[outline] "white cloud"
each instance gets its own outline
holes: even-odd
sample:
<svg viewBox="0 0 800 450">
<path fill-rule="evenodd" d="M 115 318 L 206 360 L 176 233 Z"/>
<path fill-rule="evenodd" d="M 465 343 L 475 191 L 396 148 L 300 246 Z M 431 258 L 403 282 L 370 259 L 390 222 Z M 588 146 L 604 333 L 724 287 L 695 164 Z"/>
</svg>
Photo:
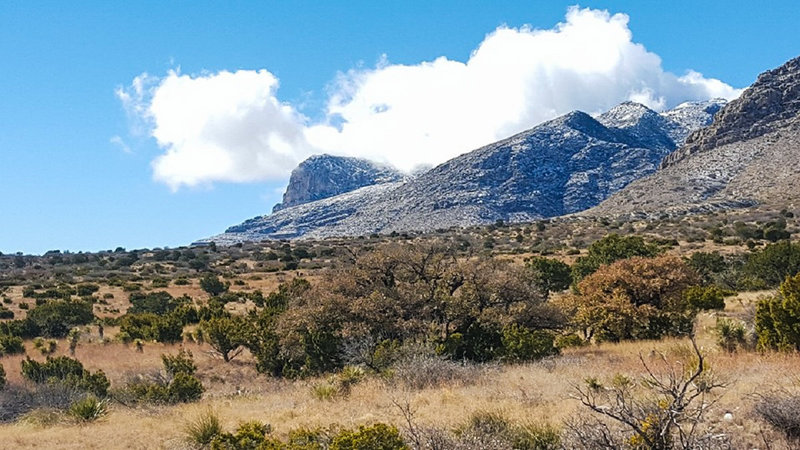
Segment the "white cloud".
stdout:
<svg viewBox="0 0 800 450">
<path fill-rule="evenodd" d="M 154 87 L 147 88 L 147 76 L 138 77 L 130 87 L 117 93 L 130 112 L 151 121 L 151 133 L 165 152 L 154 161 L 155 178 L 174 187 L 220 181 L 249 181 L 286 178 L 295 164 L 311 153 L 325 152 L 365 157 L 395 165 L 404 171 L 423 164 L 436 164 L 575 109 L 591 112 L 603 111 L 624 100 L 635 100 L 659 110 L 687 101 L 718 97 L 735 98 L 740 92 L 719 80 L 706 78 L 691 70 L 681 77 L 663 70 L 660 58 L 632 40 L 627 15 L 587 9 L 570 8 L 565 21 L 548 30 L 500 27 L 486 37 L 465 63 L 444 57 L 414 65 L 393 65 L 383 58 L 374 69 L 348 71 L 337 78 L 328 102 L 325 123 L 311 124 L 292 107 L 276 99 L 277 79 L 266 70 L 228 72 L 192 77 L 171 72 Z"/>
</svg>

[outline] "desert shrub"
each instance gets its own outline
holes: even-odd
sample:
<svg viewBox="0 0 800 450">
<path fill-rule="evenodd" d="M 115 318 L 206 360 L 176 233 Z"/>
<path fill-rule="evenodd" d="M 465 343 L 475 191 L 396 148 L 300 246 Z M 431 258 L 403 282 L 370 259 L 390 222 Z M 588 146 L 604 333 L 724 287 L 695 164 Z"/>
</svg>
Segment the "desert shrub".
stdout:
<svg viewBox="0 0 800 450">
<path fill-rule="evenodd" d="M 154 341 L 168 343 L 180 342 L 182 340 L 183 324 L 179 319 L 171 315 L 165 316 L 160 316 L 150 313 L 143 313 L 139 314 L 126 314 L 119 319 L 120 333 L 124 333 L 129 340 L 141 339 L 147 341 Z"/>
<path fill-rule="evenodd" d="M 0 319 L 13 319 L 14 315 L 13 311 L 9 310 L 9 309 L 2 306 L 0 306 Z"/>
<path fill-rule="evenodd" d="M 763 250 L 750 254 L 742 270 L 745 279 L 750 279 L 751 286 L 744 286 L 754 288 L 769 287 L 776 286 L 783 282 L 788 276 L 793 276 L 800 272 L 800 243 L 792 243 L 788 241 L 784 241 L 768 245 Z M 753 279 L 762 282 L 761 286 L 752 282 Z"/>
<path fill-rule="evenodd" d="M 92 373 L 85 369 L 80 361 L 66 356 L 54 357 L 47 357 L 46 362 L 42 363 L 28 358 L 22 362 L 22 376 L 36 384 L 49 383 L 61 383 L 102 397 L 106 396 L 110 383 L 102 370 Z"/>
<path fill-rule="evenodd" d="M 554 346 L 554 336 L 552 332 L 541 330 L 532 330 L 513 324 L 504 328 L 502 338 L 502 343 L 504 358 L 509 361 L 526 361 L 537 360 L 545 357 L 554 355 L 559 352 L 558 348 Z"/>
<path fill-rule="evenodd" d="M 6 373 L 4 368 L 2 364 L 0 364 L 0 391 L 4 389 L 6 385 L 7 381 L 6 380 Z"/>
<path fill-rule="evenodd" d="M 218 296 L 228 290 L 230 285 L 229 283 L 223 282 L 215 275 L 211 273 L 204 275 L 200 280 L 200 287 L 206 292 L 213 297 Z"/>
<path fill-rule="evenodd" d="M 422 389 L 436 387 L 450 383 L 472 384 L 480 374 L 479 367 L 466 361 L 458 362 L 451 360 L 443 355 L 436 354 L 433 350 L 419 346 L 413 346 L 406 349 L 403 355 L 395 364 L 391 370 L 392 380 L 402 383 L 406 387 L 414 389 Z"/>
<path fill-rule="evenodd" d="M 0 356 L 16 354 L 20 354 L 25 352 L 24 344 L 23 343 L 23 339 L 19 337 L 5 334 L 0 334 Z"/>
<path fill-rule="evenodd" d="M 113 394 L 114 398 L 124 404 L 138 404 L 142 403 L 163 404 L 171 404 L 191 402 L 201 399 L 204 389 L 202 383 L 194 375 L 197 369 L 190 351 L 181 350 L 175 355 L 161 354 L 164 372 L 149 377 L 140 375 L 129 380 L 124 387 L 116 390 Z"/>
<path fill-rule="evenodd" d="M 250 421 L 239 424 L 235 433 L 221 433 L 214 437 L 211 442 L 211 450 L 279 450 L 285 448 L 279 441 L 268 438 L 268 435 L 271 431 L 271 425 L 256 421 Z"/>
<path fill-rule="evenodd" d="M 796 444 L 800 443 L 800 395 L 791 393 L 783 390 L 779 390 L 758 396 L 758 398 L 754 405 L 754 411 L 756 415 L 785 436 L 791 442 Z"/>
<path fill-rule="evenodd" d="M 545 292 L 559 292 L 568 288 L 572 282 L 572 270 L 570 266 L 556 259 L 541 257 L 534 257 L 526 262 L 526 266 L 532 273 L 537 285 Z"/>
<path fill-rule="evenodd" d="M 89 324 L 95 319 L 91 302 L 66 300 L 50 300 L 34 308 L 28 312 L 26 320 L 32 323 L 37 329 L 39 334 L 46 337 L 57 338 L 64 338 L 72 328 L 76 326 Z"/>
<path fill-rule="evenodd" d="M 100 399 L 93 395 L 88 395 L 83 398 L 73 403 L 68 410 L 68 414 L 76 420 L 80 422 L 93 422 L 106 415 L 108 411 L 106 399 Z"/>
<path fill-rule="evenodd" d="M 724 257 L 717 252 L 694 252 L 688 259 L 689 266 L 695 270 L 700 276 L 704 284 L 708 284 L 712 282 L 715 275 L 723 272 L 727 267 Z"/>
<path fill-rule="evenodd" d="M 597 241 L 591 244 L 586 255 L 578 258 L 572 268 L 572 277 L 575 282 L 578 282 L 595 271 L 603 265 L 607 265 L 619 260 L 635 257 L 653 257 L 659 254 L 661 251 L 657 245 L 645 243 L 641 237 L 635 236 L 622 236 L 612 233 Z"/>
<path fill-rule="evenodd" d="M 800 273 L 792 278 L 788 278 L 781 284 L 778 294 L 772 297 L 763 299 L 758 302 L 756 309 L 755 322 L 758 339 L 758 347 L 763 350 L 800 350 L 800 306 Z"/>
<path fill-rule="evenodd" d="M 86 296 L 90 296 L 96 292 L 100 289 L 98 285 L 90 283 L 83 283 L 76 286 L 76 294 L 82 297 Z"/>
<path fill-rule="evenodd" d="M 709 448 L 713 433 L 705 433 L 703 419 L 717 399 L 716 392 L 727 384 L 714 377 L 694 340 L 692 340 L 693 355 L 680 362 L 671 362 L 665 354 L 654 351 L 650 360 L 640 357 L 645 375 L 636 378 L 618 374 L 605 381 L 590 377 L 585 380 L 585 385 L 576 389 L 576 397 L 580 403 L 595 415 L 580 425 L 575 423 L 567 424 L 568 444 L 584 441 L 578 448 L 617 448 L 621 437 L 627 442 L 622 448 L 666 450 L 676 448 L 686 449 Z"/>
<path fill-rule="evenodd" d="M 223 316 L 209 319 L 200 323 L 200 328 L 202 331 L 205 341 L 210 344 L 215 351 L 227 362 L 239 355 L 246 341 L 247 327 L 247 322 L 242 318 L 238 316 L 228 317 Z"/>
<path fill-rule="evenodd" d="M 167 292 L 161 291 L 149 293 L 135 293 L 131 294 L 130 299 L 132 305 L 127 312 L 133 314 L 146 313 L 151 313 L 159 315 L 164 315 L 183 305 L 191 304 L 191 299 L 186 296 L 175 298 Z"/>
<path fill-rule="evenodd" d="M 50 355 L 54 353 L 57 347 L 57 341 L 48 339 L 47 340 L 37 337 L 33 341 L 34 348 L 40 352 L 44 356 Z"/>
<path fill-rule="evenodd" d="M 690 308 L 697 310 L 721 310 L 725 308 L 725 297 L 734 293 L 722 289 L 716 286 L 691 286 L 683 292 L 684 300 Z"/>
<path fill-rule="evenodd" d="M 472 414 L 466 423 L 456 428 L 455 433 L 468 448 L 512 448 L 516 450 L 552 450 L 561 449 L 560 431 L 552 426 L 544 423 L 540 424 L 536 423 L 525 425 L 515 423 L 509 420 L 501 414 L 495 412 L 479 411 Z"/>
<path fill-rule="evenodd" d="M 161 357 L 165 372 L 170 376 L 174 376 L 179 373 L 183 373 L 189 375 L 194 375 L 197 369 L 196 365 L 195 365 L 191 351 L 181 349 L 176 355 L 162 354 Z"/>
<path fill-rule="evenodd" d="M 581 347 L 587 344 L 585 340 L 576 334 L 567 334 L 565 335 L 559 335 L 555 337 L 554 344 L 559 350 L 568 348 L 577 347 Z"/>
<path fill-rule="evenodd" d="M 219 417 L 213 410 L 209 409 L 198 415 L 193 419 L 186 423 L 184 427 L 184 433 L 188 442 L 201 446 L 209 446 L 213 440 L 224 433 Z"/>
<path fill-rule="evenodd" d="M 35 410 L 51 410 L 60 412 L 65 411 L 75 402 L 86 396 L 86 392 L 78 388 L 61 383 L 46 383 L 42 384 L 34 384 L 30 386 L 22 386 L 8 385 L 4 390 L 0 390 L 0 424 L 16 420 Z"/>
<path fill-rule="evenodd" d="M 724 318 L 718 318 L 716 322 L 714 330 L 717 337 L 717 344 L 724 350 L 730 353 L 737 351 L 740 348 L 748 348 L 747 333 L 744 323 Z"/>
<path fill-rule="evenodd" d="M 382 423 L 378 423 L 371 426 L 360 426 L 358 430 L 343 430 L 333 437 L 329 449 L 332 450 L 405 450 L 409 448 L 404 442 L 399 432 L 396 427 Z"/>
<path fill-rule="evenodd" d="M 690 331 L 696 311 L 689 307 L 682 294 L 688 287 L 698 283 L 698 275 L 679 258 L 668 256 L 653 258 L 634 257 L 603 266 L 578 284 L 578 293 L 559 300 L 566 317 L 571 317 L 572 325 L 581 332 L 586 340 L 615 341 L 626 339 L 650 339 L 668 335 L 679 335 Z"/>
</svg>

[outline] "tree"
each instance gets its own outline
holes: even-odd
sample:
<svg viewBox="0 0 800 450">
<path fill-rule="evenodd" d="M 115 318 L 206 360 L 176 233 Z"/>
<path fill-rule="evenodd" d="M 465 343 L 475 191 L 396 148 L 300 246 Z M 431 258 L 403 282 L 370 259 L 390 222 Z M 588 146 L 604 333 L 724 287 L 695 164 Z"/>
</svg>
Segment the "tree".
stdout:
<svg viewBox="0 0 800 450">
<path fill-rule="evenodd" d="M 231 317 L 222 316 L 209 319 L 200 324 L 204 339 L 211 345 L 214 350 L 222 356 L 224 361 L 228 362 L 240 354 L 245 341 L 247 323 L 239 316 Z"/>
<path fill-rule="evenodd" d="M 546 292 L 559 292 L 568 288 L 572 282 L 572 272 L 570 266 L 556 259 L 541 257 L 534 257 L 527 261 L 526 266 L 532 273 L 538 285 Z"/>
<path fill-rule="evenodd" d="M 668 256 L 653 258 L 634 257 L 603 266 L 578 284 L 579 293 L 565 297 L 560 303 L 567 317 L 571 317 L 573 325 L 583 332 L 585 339 L 611 340 L 657 338 L 665 334 L 681 334 L 689 331 L 695 312 L 687 303 L 682 295 L 685 290 L 699 281 L 698 275 L 679 258 Z"/>
<path fill-rule="evenodd" d="M 573 280 L 577 282 L 597 270 L 601 265 L 610 264 L 616 261 L 637 256 L 644 257 L 653 257 L 659 254 L 661 251 L 657 245 L 645 243 L 641 237 L 637 236 L 621 236 L 617 234 L 610 234 L 595 242 L 589 247 L 587 255 L 578 258 L 573 267 Z"/>
<path fill-rule="evenodd" d="M 204 276 L 200 281 L 200 285 L 203 290 L 213 297 L 218 296 L 223 293 L 227 291 L 229 287 L 229 283 L 223 283 L 216 275 L 209 273 Z"/>
</svg>

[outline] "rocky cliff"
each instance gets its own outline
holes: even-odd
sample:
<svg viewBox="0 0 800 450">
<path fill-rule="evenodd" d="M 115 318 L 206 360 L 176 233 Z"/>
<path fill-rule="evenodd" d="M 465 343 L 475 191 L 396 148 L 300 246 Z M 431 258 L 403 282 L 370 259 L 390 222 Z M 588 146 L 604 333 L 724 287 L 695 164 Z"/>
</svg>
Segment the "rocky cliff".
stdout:
<svg viewBox="0 0 800 450">
<path fill-rule="evenodd" d="M 623 215 L 644 216 L 685 213 L 759 205 L 778 207 L 790 207 L 800 200 L 800 164 L 800 58 L 795 58 L 777 69 L 762 73 L 753 85 L 719 112 L 711 126 L 690 135 L 684 146 L 665 158 L 659 171 L 633 183 L 596 207 L 583 213 L 587 215 Z"/>
<path fill-rule="evenodd" d="M 403 179 L 403 174 L 389 167 L 377 164 L 364 159 L 323 154 L 311 156 L 292 171 L 288 186 L 283 196 L 283 201 L 273 207 L 273 212 L 290 207 L 331 197 L 358 189 L 362 187 L 383 183 L 399 181 Z"/>
</svg>

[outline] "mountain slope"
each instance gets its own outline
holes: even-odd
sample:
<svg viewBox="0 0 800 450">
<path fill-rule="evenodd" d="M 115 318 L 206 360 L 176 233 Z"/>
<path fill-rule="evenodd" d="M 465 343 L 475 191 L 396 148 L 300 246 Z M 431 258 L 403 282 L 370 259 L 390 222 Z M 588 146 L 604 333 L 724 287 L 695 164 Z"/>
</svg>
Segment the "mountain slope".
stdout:
<svg viewBox="0 0 800 450">
<path fill-rule="evenodd" d="M 500 219 L 511 222 L 531 220 L 573 213 L 594 206 L 632 181 L 655 171 L 660 161 L 677 146 L 670 135 L 684 126 L 639 104 L 625 103 L 596 118 L 577 111 L 542 124 L 522 133 L 462 155 L 408 180 L 363 187 L 344 194 L 278 210 L 273 214 L 252 219 L 211 239 L 221 242 L 248 240 L 369 234 L 377 232 L 416 231 L 490 223 Z"/>
<path fill-rule="evenodd" d="M 800 58 L 796 58 L 777 69 L 765 73 L 736 100 L 724 107 L 717 116 L 712 126 L 692 134 L 685 145 L 665 159 L 659 171 L 633 183 L 584 215 L 643 215 L 686 212 L 757 205 L 789 206 L 800 199 L 797 187 L 800 183 Z"/>
<path fill-rule="evenodd" d="M 292 171 L 288 186 L 283 196 L 283 201 L 273 207 L 273 212 L 289 207 L 311 202 L 349 192 L 362 187 L 382 183 L 399 181 L 403 179 L 403 175 L 395 170 L 364 159 L 323 154 L 311 156 Z"/>
</svg>

